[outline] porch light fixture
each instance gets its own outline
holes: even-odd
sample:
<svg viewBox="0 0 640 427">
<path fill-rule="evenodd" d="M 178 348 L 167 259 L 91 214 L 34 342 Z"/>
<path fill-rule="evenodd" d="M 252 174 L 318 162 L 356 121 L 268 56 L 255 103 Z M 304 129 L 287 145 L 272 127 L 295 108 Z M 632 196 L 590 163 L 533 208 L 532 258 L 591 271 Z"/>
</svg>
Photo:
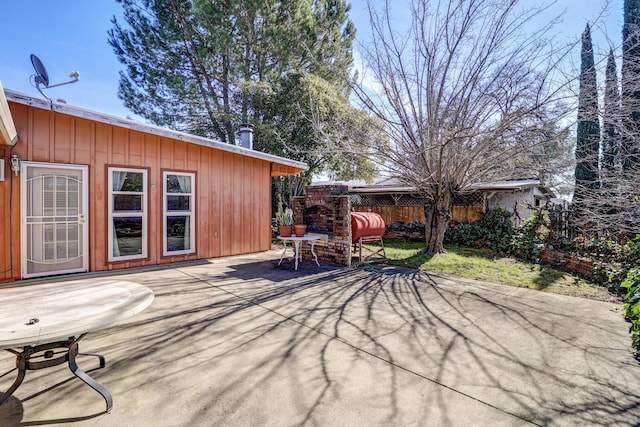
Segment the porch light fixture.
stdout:
<svg viewBox="0 0 640 427">
<path fill-rule="evenodd" d="M 18 157 L 18 156 L 14 154 L 11 158 L 10 160 L 10 164 L 11 170 L 15 173 L 16 177 L 21 169 L 21 161 Z"/>
</svg>

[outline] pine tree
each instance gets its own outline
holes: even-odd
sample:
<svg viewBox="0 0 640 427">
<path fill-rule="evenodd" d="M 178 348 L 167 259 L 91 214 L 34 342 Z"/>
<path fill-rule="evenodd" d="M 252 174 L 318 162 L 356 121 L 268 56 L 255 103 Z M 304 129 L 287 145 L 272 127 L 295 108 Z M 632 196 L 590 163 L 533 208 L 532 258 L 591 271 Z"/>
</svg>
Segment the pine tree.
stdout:
<svg viewBox="0 0 640 427">
<path fill-rule="evenodd" d="M 270 1 L 121 0 L 126 26 L 114 20 L 108 39 L 118 58 L 127 67 L 120 75 L 119 96 L 131 110 L 157 124 L 179 129 L 233 143 L 236 128 L 246 121 L 260 126 L 264 117 L 270 115 L 268 98 L 279 90 L 283 80 L 290 72 L 308 72 L 331 78 L 333 84 L 344 90 L 352 60 L 352 46 L 355 30 L 347 15 L 349 8 L 344 0 L 312 0 Z"/>
<path fill-rule="evenodd" d="M 347 169 L 360 171 L 360 177 L 370 177 L 372 166 L 360 157 L 353 169 L 354 157 L 343 153 L 355 145 L 365 146 L 372 133 L 360 130 L 373 128 L 369 117 L 365 117 L 348 104 L 349 78 L 355 29 L 348 17 L 349 6 L 345 0 L 301 0 L 279 1 L 251 0 L 119 0 L 123 7 L 125 26 L 114 19 L 108 39 L 118 58 L 126 67 L 120 74 L 119 96 L 132 111 L 156 124 L 231 143 L 235 142 L 237 128 L 244 123 L 254 124 L 255 149 L 307 162 L 311 166 L 302 180 L 308 180 L 312 174 L 328 170 L 342 175 Z M 291 184 L 297 194 L 304 186 Z M 335 132 L 351 136 L 339 139 Z M 314 114 L 318 111 L 331 111 L 331 114 Z M 314 124 L 321 117 L 323 122 Z"/>
<path fill-rule="evenodd" d="M 577 138 L 575 154 L 576 161 L 575 176 L 575 189 L 573 199 L 573 206 L 576 225 L 583 225 L 589 218 L 588 212 L 595 198 L 594 190 L 599 189 L 598 164 L 598 154 L 600 138 L 600 128 L 598 114 L 598 103 L 596 73 L 594 62 L 594 57 L 589 24 L 588 23 L 582 36 L 580 87 L 578 110 Z"/>
</svg>

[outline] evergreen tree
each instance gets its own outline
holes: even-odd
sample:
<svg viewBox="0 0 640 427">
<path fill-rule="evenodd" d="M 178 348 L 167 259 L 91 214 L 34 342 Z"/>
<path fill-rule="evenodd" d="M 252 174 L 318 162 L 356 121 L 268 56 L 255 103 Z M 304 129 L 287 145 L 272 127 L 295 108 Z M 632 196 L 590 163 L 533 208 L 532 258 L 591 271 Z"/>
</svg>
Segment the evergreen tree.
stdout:
<svg viewBox="0 0 640 427">
<path fill-rule="evenodd" d="M 622 73 L 622 141 L 620 153 L 623 171 L 627 176 L 640 167 L 640 161 L 638 145 L 640 138 L 640 0 L 624 0 L 624 8 Z"/>
<path fill-rule="evenodd" d="M 370 178 L 373 164 L 349 152 L 363 152 L 376 129 L 370 118 L 348 105 L 349 78 L 355 29 L 348 16 L 350 6 L 343 0 L 300 0 L 278 1 L 254 0 L 117 0 L 123 5 L 125 26 L 114 19 L 108 38 L 118 58 L 127 67 L 120 74 L 119 96 L 132 111 L 156 124 L 231 143 L 235 142 L 237 129 L 244 123 L 254 124 L 255 149 L 307 162 L 310 170 L 278 187 L 290 189 L 293 195 L 299 194 L 315 172 L 327 171 L 339 176 L 350 176 L 354 171 L 359 178 Z M 280 199 L 286 200 L 290 194 L 279 194 Z"/>
<path fill-rule="evenodd" d="M 344 95 L 348 95 L 349 88 L 348 82 L 348 72 L 353 62 L 352 52 L 351 48 L 356 32 L 354 24 L 347 18 L 350 7 L 344 0 L 326 0 L 324 1 L 315 1 L 313 7 L 314 13 L 313 38 L 312 36 L 313 45 L 311 49 L 314 53 L 313 64 L 309 71 L 336 86 Z"/>
<path fill-rule="evenodd" d="M 321 0 L 261 1 L 239 0 L 119 0 L 123 5 L 125 26 L 114 20 L 108 39 L 118 58 L 127 68 L 120 73 L 119 96 L 128 108 L 154 123 L 233 143 L 235 139 L 235 132 L 241 123 L 251 122 L 258 127 L 270 115 L 268 98 L 278 93 L 286 76 L 293 71 L 315 73 L 327 79 L 344 93 L 352 58 L 352 46 L 355 30 L 347 15 L 349 8 L 344 0 Z"/>
<path fill-rule="evenodd" d="M 576 225 L 582 225 L 589 219 L 588 211 L 595 198 L 594 190 L 599 189 L 598 168 L 598 154 L 600 138 L 600 128 L 598 114 L 598 105 L 596 72 L 594 64 L 594 57 L 589 25 L 588 23 L 582 36 L 580 87 L 578 110 L 577 137 L 575 155 L 576 160 L 575 175 L 575 189 L 573 199 L 573 208 L 576 221 Z"/>
<path fill-rule="evenodd" d="M 594 231 L 598 234 L 610 237 L 618 233 L 620 220 L 620 201 L 617 197 L 620 193 L 620 175 L 619 171 L 620 163 L 619 155 L 620 151 L 620 97 L 615 59 L 613 49 L 610 49 L 607 61 L 605 83 L 605 89 L 603 115 L 603 124 L 601 144 L 601 165 L 600 169 L 601 189 L 599 197 L 594 201 L 597 218 L 593 218 L 597 224 Z"/>
<path fill-rule="evenodd" d="M 615 186 L 617 218 L 612 226 L 621 233 L 629 236 L 638 233 L 638 218 L 640 218 L 640 208 L 638 188 L 638 175 L 640 171 L 640 0 L 624 0 L 624 22 L 623 26 L 621 96 L 619 162 L 622 169 Z"/>
<path fill-rule="evenodd" d="M 603 121 L 602 144 L 602 155 L 601 172 L 603 176 L 603 186 L 610 187 L 613 183 L 616 166 L 619 162 L 620 140 L 619 122 L 620 118 L 620 97 L 615 59 L 613 49 L 611 49 L 608 56 L 606 71 Z"/>
</svg>

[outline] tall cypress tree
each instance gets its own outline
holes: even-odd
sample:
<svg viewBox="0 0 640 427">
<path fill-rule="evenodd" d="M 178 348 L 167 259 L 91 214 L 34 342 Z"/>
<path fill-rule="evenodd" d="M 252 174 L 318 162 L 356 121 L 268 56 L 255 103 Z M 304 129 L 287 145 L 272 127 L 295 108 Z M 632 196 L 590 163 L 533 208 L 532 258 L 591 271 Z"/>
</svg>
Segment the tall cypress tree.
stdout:
<svg viewBox="0 0 640 427">
<path fill-rule="evenodd" d="M 575 178 L 575 189 L 573 199 L 573 205 L 576 218 L 576 225 L 584 224 L 588 220 L 586 212 L 595 197 L 594 190 L 599 189 L 598 168 L 598 155 L 600 136 L 600 128 L 598 116 L 598 103 L 596 73 L 594 62 L 594 57 L 589 25 L 588 23 L 582 36 L 580 87 L 578 111 L 577 140 L 575 154 L 576 159 Z"/>
<path fill-rule="evenodd" d="M 613 49 L 611 49 L 607 59 L 605 86 L 602 143 L 602 157 L 601 172 L 607 179 L 603 175 L 603 186 L 610 187 L 612 183 L 611 179 L 615 173 L 616 164 L 619 164 L 620 138 L 619 122 L 620 120 L 620 95 L 619 91 L 615 59 Z"/>
<path fill-rule="evenodd" d="M 624 0 L 624 9 L 623 40 L 622 79 L 622 123 L 623 135 L 620 154 L 623 172 L 627 175 L 640 166 L 640 160 L 638 146 L 638 141 L 640 137 L 640 0 Z"/>
<path fill-rule="evenodd" d="M 621 140 L 620 121 L 620 97 L 615 59 L 613 49 L 610 49 L 607 61 L 605 83 L 605 90 L 603 112 L 603 124 L 601 146 L 601 159 L 600 176 L 602 188 L 599 206 L 600 231 L 610 235 L 615 234 L 619 229 L 620 219 L 618 215 L 621 211 L 618 196 L 620 192 L 620 175 L 619 171 L 620 161 L 619 157 Z"/>
</svg>

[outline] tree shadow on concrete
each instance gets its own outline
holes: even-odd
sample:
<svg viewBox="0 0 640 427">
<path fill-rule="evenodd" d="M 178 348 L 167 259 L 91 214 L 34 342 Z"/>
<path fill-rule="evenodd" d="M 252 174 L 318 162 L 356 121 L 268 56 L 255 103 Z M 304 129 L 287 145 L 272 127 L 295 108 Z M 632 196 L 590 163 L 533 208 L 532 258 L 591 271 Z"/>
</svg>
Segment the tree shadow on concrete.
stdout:
<svg viewBox="0 0 640 427">
<path fill-rule="evenodd" d="M 321 266 L 301 269 L 276 268 L 277 261 L 247 261 L 232 265 L 194 266 L 175 269 L 172 275 L 140 274 L 122 277 L 153 288 L 157 299 L 149 309 L 125 323 L 87 336 L 85 348 L 108 355 L 108 369 L 95 378 L 113 386 L 116 411 L 119 398 L 127 410 L 143 404 L 159 417 L 145 421 L 162 423 L 163 417 L 179 412 L 184 425 L 212 424 L 225 425 L 255 423 L 303 425 L 352 424 L 371 425 L 424 424 L 453 425 L 470 420 L 464 408 L 472 411 L 472 422 L 481 424 L 499 418 L 527 424 L 634 425 L 640 417 L 640 370 L 632 357 L 624 325 L 619 316 L 605 309 L 594 313 L 591 305 L 552 295 L 540 295 L 517 288 L 485 285 L 398 268 L 386 269 L 383 274 Z"/>
</svg>

